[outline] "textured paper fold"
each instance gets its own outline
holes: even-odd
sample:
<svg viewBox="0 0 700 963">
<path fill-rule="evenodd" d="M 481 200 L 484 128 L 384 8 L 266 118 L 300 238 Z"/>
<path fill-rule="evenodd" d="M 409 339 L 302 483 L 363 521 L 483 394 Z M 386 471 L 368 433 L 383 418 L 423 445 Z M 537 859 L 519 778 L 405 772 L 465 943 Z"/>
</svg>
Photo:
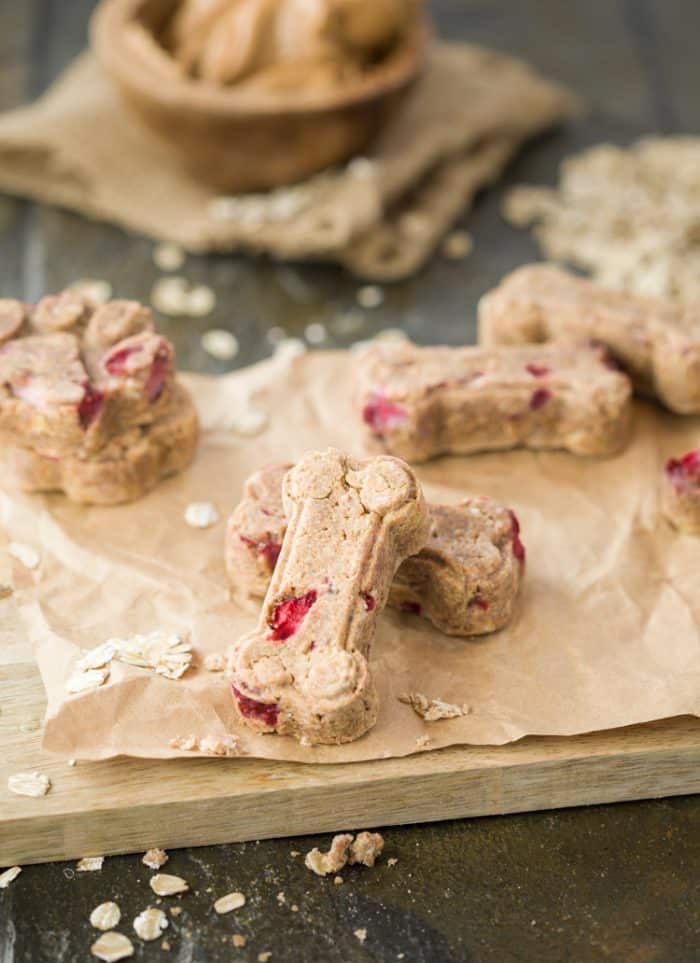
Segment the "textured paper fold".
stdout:
<svg viewBox="0 0 700 963">
<path fill-rule="evenodd" d="M 361 433 L 350 413 L 349 356 L 335 351 L 302 356 L 291 363 L 275 360 L 220 378 L 188 377 L 204 421 L 203 443 L 193 467 L 136 504 L 106 509 L 75 506 L 61 496 L 41 497 L 0 493 L 0 522 L 8 540 L 26 541 L 39 549 L 43 559 L 37 574 L 15 564 L 2 578 L 13 578 L 23 634 L 32 639 L 48 696 L 45 747 L 76 758 L 103 758 L 119 754 L 171 757 L 170 739 L 190 735 L 215 739 L 234 732 L 244 752 L 261 757 L 320 762 L 348 761 L 412 753 L 427 733 L 430 749 L 457 743 L 501 744 L 528 734 L 568 735 L 700 712 L 700 538 L 678 535 L 659 517 L 657 483 L 664 458 L 697 442 L 700 419 L 673 417 L 648 404 L 637 404 L 633 442 L 621 456 L 605 460 L 584 459 L 563 453 L 512 452 L 436 460 L 417 469 L 429 499 L 454 503 L 470 491 L 488 494 L 515 507 L 529 554 L 524 588 L 512 625 L 503 631 L 474 641 L 444 637 L 419 618 L 385 611 L 372 655 L 382 708 L 376 728 L 358 742 L 338 748 L 306 748 L 280 737 L 255 735 L 237 724 L 224 676 L 202 669 L 204 655 L 222 651 L 236 636 L 254 626 L 257 608 L 229 600 L 223 565 L 223 522 L 240 496 L 246 475 L 269 461 L 296 460 L 305 449 L 335 445 L 361 455 Z M 198 665 L 177 682 L 133 666 L 115 664 L 105 686 L 70 698 L 63 685 L 80 651 L 108 638 L 156 628 L 190 633 Z M 472 707 L 462 718 L 424 723 L 396 697 L 406 690 Z M 250 396 L 270 413 L 269 427 L 257 438 L 241 439 L 226 427 L 227 417 Z M 190 529 L 182 520 L 186 505 L 193 500 L 213 500 L 222 516 L 221 523 L 207 530 Z"/>
<path fill-rule="evenodd" d="M 371 149 L 371 173 L 350 167 L 321 174 L 304 185 L 304 204 L 286 217 L 268 221 L 214 220 L 208 211 L 214 192 L 185 173 L 169 148 L 131 117 L 90 53 L 81 55 L 36 104 L 0 116 L 0 189 L 31 196 L 158 238 L 179 242 L 192 251 L 241 249 L 266 252 L 281 259 L 319 258 L 339 261 L 364 277 L 389 278 L 405 277 L 425 261 L 446 229 L 458 217 L 480 187 L 495 180 L 520 143 L 573 113 L 573 96 L 514 57 L 472 46 L 436 44 L 425 72 L 398 113 Z"/>
</svg>

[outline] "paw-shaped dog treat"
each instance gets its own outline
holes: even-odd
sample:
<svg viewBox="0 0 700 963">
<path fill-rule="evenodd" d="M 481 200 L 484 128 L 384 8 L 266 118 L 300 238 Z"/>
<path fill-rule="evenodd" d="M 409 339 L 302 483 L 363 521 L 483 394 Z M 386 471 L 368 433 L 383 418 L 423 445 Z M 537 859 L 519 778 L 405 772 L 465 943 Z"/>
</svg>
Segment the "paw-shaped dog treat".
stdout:
<svg viewBox="0 0 700 963">
<path fill-rule="evenodd" d="M 683 414 L 700 412 L 700 311 L 696 306 L 675 304 L 606 288 L 559 268 L 548 265 L 530 265 L 518 269 L 482 298 L 479 307 L 479 341 L 485 346 L 531 343 L 565 338 L 588 339 L 605 345 L 630 376 L 639 393 L 659 399 L 670 410 Z"/>
<path fill-rule="evenodd" d="M 509 509 L 486 496 L 470 496 L 457 505 L 428 505 L 430 532 L 425 547 L 402 563 L 393 581 L 387 605 L 401 611 L 423 616 L 446 634 L 464 636 L 477 635 L 495 631 L 508 623 L 513 611 L 524 569 L 525 552 L 516 515 Z M 229 519 L 226 542 L 226 566 L 232 590 L 249 596 L 263 596 L 268 588 L 286 530 L 281 484 L 290 465 L 270 465 L 251 476 L 245 484 L 243 498 Z M 365 604 L 372 607 L 374 599 L 368 595 Z"/>
<path fill-rule="evenodd" d="M 310 743 L 344 743 L 358 738 L 375 723 L 378 702 L 367 661 L 379 614 L 385 605 L 395 570 L 404 558 L 420 550 L 428 535 L 427 513 L 420 488 L 410 468 L 395 458 L 382 456 L 359 462 L 332 448 L 325 452 L 311 452 L 283 477 L 283 501 L 288 523 L 280 554 L 264 601 L 258 629 L 234 643 L 228 654 L 228 670 L 240 716 L 247 724 L 260 731 L 291 735 Z"/>
<path fill-rule="evenodd" d="M 154 332 L 151 311 L 136 302 L 114 300 L 100 307 L 78 292 L 68 291 L 44 298 L 34 307 L 12 300 L 0 301 L 0 456 L 15 484 L 29 491 L 63 490 L 74 500 L 106 503 L 128 500 L 148 491 L 160 477 L 184 466 L 192 455 L 197 434 L 196 419 L 190 397 L 175 381 L 174 350 L 168 341 Z M 181 449 L 176 453 L 171 450 L 177 439 Z"/>
<path fill-rule="evenodd" d="M 515 348 L 420 348 L 409 343 L 389 342 L 371 348 L 356 358 L 356 405 L 368 437 L 389 452 L 414 463 L 445 453 L 469 453 L 522 446 L 547 449 L 564 448 L 577 454 L 605 455 L 619 450 L 627 439 L 631 414 L 631 385 L 625 376 L 609 366 L 603 348 L 573 344 L 556 344 Z"/>
</svg>

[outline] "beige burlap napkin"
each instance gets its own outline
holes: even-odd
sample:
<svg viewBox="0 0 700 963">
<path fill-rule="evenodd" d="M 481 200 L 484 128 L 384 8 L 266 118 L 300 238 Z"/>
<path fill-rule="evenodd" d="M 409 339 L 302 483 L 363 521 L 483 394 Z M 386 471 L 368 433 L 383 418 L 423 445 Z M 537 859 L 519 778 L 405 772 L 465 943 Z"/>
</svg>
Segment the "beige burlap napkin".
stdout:
<svg viewBox="0 0 700 963">
<path fill-rule="evenodd" d="M 496 179 L 516 148 L 527 138 L 560 121 L 576 109 L 573 96 L 512 57 L 468 45 L 437 44 L 422 77 L 367 156 L 288 189 L 239 198 L 220 198 L 184 171 L 167 147 L 132 117 L 90 53 L 81 55 L 38 102 L 0 117 L 0 190 L 48 201 L 159 239 L 177 241 L 190 251 L 263 251 L 278 259 L 333 259 L 363 277 L 385 279 L 405 277 L 422 264 L 480 187 Z"/>
</svg>

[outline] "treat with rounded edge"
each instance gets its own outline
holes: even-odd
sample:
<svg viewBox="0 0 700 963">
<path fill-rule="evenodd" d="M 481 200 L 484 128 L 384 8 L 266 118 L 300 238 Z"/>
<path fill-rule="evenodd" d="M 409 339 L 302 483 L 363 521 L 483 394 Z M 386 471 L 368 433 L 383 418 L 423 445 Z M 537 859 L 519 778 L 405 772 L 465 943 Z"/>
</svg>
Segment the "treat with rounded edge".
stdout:
<svg viewBox="0 0 700 963">
<path fill-rule="evenodd" d="M 34 307 L 11 299 L 0 300 L 0 464 L 3 469 L 3 481 L 30 492 L 62 491 L 75 501 L 96 504 L 114 504 L 140 497 L 155 486 L 160 479 L 184 468 L 192 459 L 198 432 L 196 411 L 187 391 L 176 382 L 174 351 L 170 343 L 154 331 L 151 310 L 135 301 L 115 300 L 99 305 L 75 289 L 45 297 Z"/>
<path fill-rule="evenodd" d="M 638 393 L 657 399 L 674 412 L 682 414 L 700 413 L 700 309 L 699 305 L 673 303 L 608 289 L 552 265 L 536 264 L 519 268 L 481 299 L 479 306 L 479 340 L 484 346 L 515 345 L 561 339 L 587 339 L 605 345 L 631 378 Z"/>
<path fill-rule="evenodd" d="M 557 343 L 538 346 L 483 348 L 418 347 L 408 342 L 386 342 L 370 348 L 356 359 L 356 406 L 369 440 L 409 462 L 423 461 L 441 454 L 463 454 L 522 446 L 535 449 L 565 449 L 581 455 L 608 455 L 618 451 L 627 440 L 631 418 L 631 385 L 626 376 L 611 368 L 602 348 L 585 344 Z"/>
<path fill-rule="evenodd" d="M 394 577 L 387 605 L 401 611 L 423 616 L 444 633 L 459 636 L 479 635 L 498 630 L 508 623 L 512 615 L 522 578 L 525 552 L 516 515 L 509 509 L 486 496 L 471 496 L 456 505 L 428 505 L 430 532 L 425 548 L 402 563 Z M 286 531 L 286 520 L 282 498 L 282 481 L 291 464 L 269 465 L 253 474 L 245 484 L 243 498 L 229 518 L 226 541 L 226 564 L 232 590 L 250 596 L 263 596 L 267 590 Z M 370 595 L 365 600 L 368 607 L 374 604 Z"/>
<path fill-rule="evenodd" d="M 86 504 L 109 505 L 131 501 L 141 497 L 154 488 L 161 480 L 182 470 L 193 460 L 198 434 L 198 421 L 194 404 L 185 388 L 179 385 L 175 388 L 170 409 L 153 423 L 133 427 L 114 437 L 98 451 L 88 456 L 76 452 L 54 457 L 17 444 L 14 438 L 0 433 L 0 469 L 3 481 L 23 491 L 32 492 L 62 491 L 73 501 Z"/>
<path fill-rule="evenodd" d="M 428 535 L 427 514 L 420 487 L 412 471 L 399 460 L 385 455 L 359 462 L 332 448 L 324 452 L 311 452 L 283 477 L 283 501 L 288 524 L 281 551 L 263 606 L 258 628 L 232 645 L 228 653 L 227 666 L 237 707 L 243 721 L 258 731 L 290 735 L 309 743 L 339 744 L 359 738 L 376 722 L 378 705 L 368 661 L 379 614 L 384 607 L 395 571 L 403 559 L 421 549 Z"/>
<path fill-rule="evenodd" d="M 679 458 L 671 457 L 665 464 L 662 483 L 661 507 L 664 515 L 673 526 L 681 531 L 693 534 L 700 534 L 700 449 L 694 449 Z"/>
<path fill-rule="evenodd" d="M 99 306 L 77 291 L 68 290 L 42 299 L 34 308 L 9 299 L 0 303 L 0 432 L 11 434 L 17 443 L 48 456 L 95 452 L 130 427 L 151 424 L 170 408 L 174 382 L 174 351 L 169 342 L 154 332 L 151 311 L 134 301 L 112 301 Z"/>
</svg>

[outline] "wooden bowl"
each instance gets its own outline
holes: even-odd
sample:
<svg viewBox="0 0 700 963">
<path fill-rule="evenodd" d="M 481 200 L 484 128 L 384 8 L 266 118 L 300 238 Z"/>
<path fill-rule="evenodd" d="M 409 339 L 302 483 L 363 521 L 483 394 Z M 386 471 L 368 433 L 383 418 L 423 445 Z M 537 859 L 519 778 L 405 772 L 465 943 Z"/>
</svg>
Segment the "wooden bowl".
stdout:
<svg viewBox="0 0 700 963">
<path fill-rule="evenodd" d="M 175 0 L 102 0 L 91 20 L 91 42 L 101 64 L 117 86 L 125 102 L 149 129 L 167 141 L 193 176 L 223 191 L 238 192 L 264 189 L 296 182 L 363 151 L 394 111 L 422 66 L 430 30 L 427 20 L 420 18 L 399 46 L 386 59 L 357 80 L 331 92 L 296 91 L 292 94 L 237 89 L 184 77 L 155 44 L 134 43 L 136 31 L 142 37 L 154 36 L 172 11 Z"/>
</svg>

